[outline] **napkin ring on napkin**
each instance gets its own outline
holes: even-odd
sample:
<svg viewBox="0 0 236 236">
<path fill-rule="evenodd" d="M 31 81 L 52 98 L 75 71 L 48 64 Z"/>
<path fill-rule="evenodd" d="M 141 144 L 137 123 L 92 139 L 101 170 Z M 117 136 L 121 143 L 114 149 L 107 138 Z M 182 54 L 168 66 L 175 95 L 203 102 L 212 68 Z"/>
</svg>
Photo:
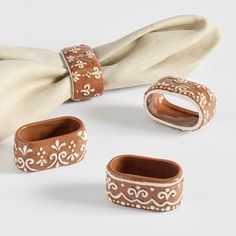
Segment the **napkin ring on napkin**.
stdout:
<svg viewBox="0 0 236 236">
<path fill-rule="evenodd" d="M 34 172 L 73 164 L 79 162 L 84 156 L 86 149 L 87 136 L 83 122 L 75 117 L 67 116 L 41 121 L 25 125 L 18 129 L 15 135 L 15 143 L 14 147 L 15 161 L 16 167 L 25 172 Z"/>
<path fill-rule="evenodd" d="M 78 101 L 102 95 L 104 88 L 104 80 L 101 66 L 97 58 L 93 49 L 88 46 L 84 45 L 75 46 L 66 48 L 61 51 L 61 53 L 69 71 L 72 84 L 72 95 L 71 100 Z"/>
<path fill-rule="evenodd" d="M 192 131 L 200 128 L 204 125 L 211 120 L 214 115 L 216 107 L 216 99 L 212 92 L 207 88 L 200 84 L 183 79 L 170 77 L 166 77 L 161 79 L 147 90 L 144 97 L 144 105 L 145 109 L 149 115 L 152 119 L 168 126 L 178 129 L 186 131 L 190 130 Z M 175 105 L 171 103 L 165 98 L 164 94 L 175 95 L 178 97 L 181 97 L 190 101 L 197 108 L 198 112 L 192 111 L 179 106 Z"/>
<path fill-rule="evenodd" d="M 107 167 L 106 182 L 107 196 L 111 202 L 124 206 L 160 212 L 166 212 L 177 208 L 181 204 L 183 191 L 183 172 L 181 167 L 176 163 L 172 161 L 166 160 L 133 155 L 122 155 L 114 158 L 108 163 Z"/>
</svg>

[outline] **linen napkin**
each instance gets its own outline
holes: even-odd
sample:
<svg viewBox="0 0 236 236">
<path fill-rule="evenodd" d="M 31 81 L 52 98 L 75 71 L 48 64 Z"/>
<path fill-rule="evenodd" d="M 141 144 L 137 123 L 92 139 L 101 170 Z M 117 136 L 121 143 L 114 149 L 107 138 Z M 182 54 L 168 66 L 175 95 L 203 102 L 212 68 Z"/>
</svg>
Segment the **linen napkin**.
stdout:
<svg viewBox="0 0 236 236">
<path fill-rule="evenodd" d="M 122 38 L 107 44 L 94 48 L 94 50 L 102 66 L 105 80 L 105 90 L 142 85 L 153 83 L 165 76 L 186 77 L 202 60 L 215 46 L 219 40 L 220 35 L 216 27 L 203 17 L 188 15 L 186 16 L 179 16 L 163 20 L 140 29 Z M 71 98 L 71 83 L 68 71 L 60 53 L 42 49 L 19 47 L 12 47 L 0 46 L 0 109 L 1 113 L 0 120 L 0 141 L 14 133 L 18 127 L 26 123 L 36 121 L 44 118 L 51 113 L 60 105 Z M 80 42 L 78 37 L 78 44 L 87 42 Z M 67 47 L 72 45 L 64 45 Z"/>
</svg>

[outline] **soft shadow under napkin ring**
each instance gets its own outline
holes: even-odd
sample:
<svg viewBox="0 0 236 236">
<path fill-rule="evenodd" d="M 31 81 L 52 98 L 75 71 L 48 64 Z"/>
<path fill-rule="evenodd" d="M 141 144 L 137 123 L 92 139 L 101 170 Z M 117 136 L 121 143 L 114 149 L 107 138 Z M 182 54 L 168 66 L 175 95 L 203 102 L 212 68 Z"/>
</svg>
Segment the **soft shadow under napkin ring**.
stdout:
<svg viewBox="0 0 236 236">
<path fill-rule="evenodd" d="M 170 77 L 165 77 L 149 88 L 145 94 L 144 99 L 144 105 L 145 109 L 151 118 L 154 120 L 171 127 L 182 130 L 191 130 L 191 131 L 199 129 L 209 121 L 211 120 L 214 115 L 216 107 L 216 99 L 212 92 L 207 88 L 200 84 L 183 79 Z M 179 106 L 175 105 L 171 103 L 165 98 L 164 94 L 169 94 L 184 98 L 192 102 L 196 108 L 197 108 L 198 112 L 192 111 Z"/>
<path fill-rule="evenodd" d="M 33 123 L 25 125 L 18 129 L 15 135 L 15 143 L 14 147 L 15 161 L 16 167 L 25 172 L 34 172 L 73 164 L 79 162 L 84 157 L 86 150 L 87 137 L 84 125 L 82 121 L 74 117 L 67 116 L 57 118 Z"/>
</svg>

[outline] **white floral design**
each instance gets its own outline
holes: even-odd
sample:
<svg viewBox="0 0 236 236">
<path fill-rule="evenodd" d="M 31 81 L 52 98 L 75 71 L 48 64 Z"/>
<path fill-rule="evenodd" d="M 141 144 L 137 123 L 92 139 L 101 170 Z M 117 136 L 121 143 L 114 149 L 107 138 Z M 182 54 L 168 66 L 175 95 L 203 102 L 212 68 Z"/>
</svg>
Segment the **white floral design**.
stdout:
<svg viewBox="0 0 236 236">
<path fill-rule="evenodd" d="M 100 71 L 98 67 L 94 67 L 93 69 L 94 70 L 89 73 L 95 77 L 95 79 L 99 79 L 102 78 L 102 73 L 101 69 Z"/>
<path fill-rule="evenodd" d="M 171 197 L 175 197 L 177 194 L 175 190 L 173 189 L 171 190 L 170 188 L 166 188 L 165 190 L 158 193 L 157 196 L 159 199 L 163 199 L 167 200 Z"/>
<path fill-rule="evenodd" d="M 73 62 L 75 58 L 75 56 L 71 55 L 70 55 L 65 58 L 69 61 L 67 62 Z"/>
<path fill-rule="evenodd" d="M 187 83 L 188 81 L 186 79 L 178 78 L 174 78 L 173 81 L 177 83 Z"/>
<path fill-rule="evenodd" d="M 96 55 L 91 51 L 86 51 L 85 54 L 86 57 L 90 58 L 90 59 L 94 57 Z"/>
<path fill-rule="evenodd" d="M 52 149 L 59 150 L 64 146 L 66 146 L 66 143 L 62 143 L 60 144 L 59 140 L 54 141 L 56 142 L 51 146 Z"/>
<path fill-rule="evenodd" d="M 208 95 L 210 98 L 210 100 L 215 100 L 215 97 L 213 93 L 208 89 L 207 90 Z"/>
<path fill-rule="evenodd" d="M 85 96 L 89 96 L 90 94 L 91 93 L 95 91 L 95 89 L 93 88 L 91 88 L 90 84 L 85 84 L 83 88 L 83 89 L 80 90 L 80 94 L 81 93 Z"/>
<path fill-rule="evenodd" d="M 168 211 L 176 208 L 181 204 L 182 198 L 182 190 L 177 192 L 176 190 L 180 184 L 183 180 L 183 177 L 176 182 L 170 187 L 164 187 L 164 190 L 160 189 L 160 187 L 156 186 L 147 187 L 145 183 L 139 182 L 139 184 L 135 183 L 136 182 L 129 179 L 117 177 L 112 176 L 109 172 L 107 172 L 106 181 L 107 194 L 110 201 L 121 205 L 130 207 L 139 208 L 156 211 Z M 127 190 L 126 186 L 129 186 Z M 132 184 L 132 186 L 128 185 Z M 169 185 L 169 183 L 166 184 Z M 145 186 L 145 188 L 142 187 Z"/>
<path fill-rule="evenodd" d="M 86 144 L 82 144 L 80 148 L 80 150 L 83 154 L 86 150 Z"/>
<path fill-rule="evenodd" d="M 177 128 L 183 130 L 193 130 L 199 128 L 203 125 L 205 124 L 213 117 L 216 103 L 216 101 L 215 97 L 211 91 L 204 86 L 200 84 L 183 79 L 174 78 L 166 77 L 166 78 L 159 80 L 156 84 L 149 88 L 149 89 L 145 94 L 145 98 L 147 102 L 149 96 L 148 96 L 150 92 L 154 93 L 155 91 L 154 90 L 161 90 L 169 92 L 176 93 L 181 95 L 185 95 L 194 101 L 194 102 L 200 111 L 203 115 L 202 119 L 202 124 L 200 124 L 200 122 L 196 125 L 192 127 L 185 127 L 173 125 L 172 123 L 166 122 L 164 123 L 172 127 Z M 155 117 L 152 119 L 156 120 Z M 157 92 L 160 93 L 159 91 Z"/>
<path fill-rule="evenodd" d="M 85 67 L 83 66 L 87 64 L 87 63 L 81 60 L 77 60 L 75 64 L 73 65 L 76 67 L 80 68 L 81 69 Z"/>
<path fill-rule="evenodd" d="M 59 140 L 56 140 L 54 144 L 51 147 L 51 148 L 57 150 L 55 151 L 59 151 L 61 152 L 56 152 L 50 155 L 49 160 L 50 160 L 54 161 L 47 167 L 48 169 L 54 167 L 59 167 L 61 165 L 68 165 L 69 163 L 64 160 L 67 156 L 67 155 L 66 151 L 60 151 L 63 146 L 66 146 L 66 143 L 60 143 Z"/>
<path fill-rule="evenodd" d="M 180 93 L 192 95 L 194 96 L 194 94 L 190 89 L 188 86 L 182 85 L 177 86 L 175 87 Z"/>
<path fill-rule="evenodd" d="M 203 111 L 204 115 L 204 123 L 207 123 L 208 119 L 209 121 L 210 115 L 210 114 L 208 110 L 205 110 Z"/>
<path fill-rule="evenodd" d="M 86 145 L 87 135 L 85 131 L 81 130 L 76 134 L 72 134 L 77 136 L 73 139 L 68 142 L 66 141 L 64 142 L 57 139 L 52 143 L 33 148 L 29 148 L 27 145 L 19 146 L 16 141 L 14 145 L 15 163 L 18 168 L 25 172 L 32 171 L 39 171 L 44 169 L 48 169 L 65 165 L 68 165 L 73 163 L 78 162 L 83 158 L 86 150 Z"/>
<path fill-rule="evenodd" d="M 24 145 L 23 148 L 19 147 L 18 149 L 24 157 L 25 156 L 27 155 L 27 154 L 32 152 L 33 150 L 27 147 L 27 145 Z"/>
<path fill-rule="evenodd" d="M 87 132 L 85 131 L 80 131 L 76 134 L 83 140 L 86 141 L 87 139 Z"/>
<path fill-rule="evenodd" d="M 159 83 L 158 81 L 156 85 L 161 87 L 160 88 L 164 87 L 168 87 L 170 85 L 164 81 L 159 81 Z M 152 88 L 156 88 L 154 87 L 156 86 L 152 87 Z"/>
<path fill-rule="evenodd" d="M 97 59 L 95 54 L 91 48 L 85 45 L 81 45 L 62 50 L 63 55 L 69 70 L 70 76 L 73 83 L 73 91 L 72 100 L 78 101 L 82 99 L 98 96 L 102 94 L 104 88 L 104 84 L 102 82 L 103 77 L 101 67 Z M 94 80 L 99 80 L 98 82 Z"/>
<path fill-rule="evenodd" d="M 29 171 L 28 170 L 32 171 L 36 171 L 37 170 L 33 168 L 30 166 L 34 164 L 34 159 L 30 158 L 26 159 L 27 154 L 33 152 L 33 150 L 27 147 L 29 146 L 25 145 L 21 148 L 22 147 L 15 148 L 18 150 L 15 150 L 20 152 L 22 156 L 19 156 L 15 158 L 15 162 L 17 167 L 25 172 Z"/>
<path fill-rule="evenodd" d="M 80 156 L 79 155 L 77 152 L 75 152 L 76 145 L 77 146 L 73 140 L 70 142 L 70 145 L 68 147 L 70 151 L 70 153 L 66 159 L 66 160 L 70 160 L 73 161 Z"/>
<path fill-rule="evenodd" d="M 80 48 L 78 47 L 71 47 L 68 51 L 73 53 L 76 54 L 80 51 Z"/>
<path fill-rule="evenodd" d="M 113 182 L 112 181 L 110 177 L 108 177 L 106 178 L 107 184 L 107 189 L 110 190 L 117 190 L 118 188 L 117 184 L 116 184 Z"/>
<path fill-rule="evenodd" d="M 46 151 L 42 148 L 44 147 L 40 147 L 39 151 L 37 153 L 37 157 L 38 155 L 40 159 L 35 163 L 41 166 L 41 167 L 45 165 L 46 163 L 47 165 L 47 162 L 44 158 L 45 153 L 46 155 Z"/>
<path fill-rule="evenodd" d="M 71 76 L 72 78 L 75 83 L 77 83 L 79 80 L 81 76 L 81 74 L 77 71 L 73 72 L 72 71 Z"/>
<path fill-rule="evenodd" d="M 148 196 L 149 195 L 147 191 L 143 189 L 139 189 L 141 188 L 138 186 L 135 187 L 137 188 L 128 188 L 127 193 L 131 196 L 135 196 L 135 198 L 139 198 L 140 196 L 144 198 L 147 198 Z"/>
<path fill-rule="evenodd" d="M 34 164 L 34 159 L 30 158 L 29 159 L 25 159 L 21 157 L 16 158 L 17 160 L 16 165 L 17 167 L 25 172 L 29 171 L 27 170 L 33 171 L 31 172 L 38 171 L 30 166 Z"/>
<path fill-rule="evenodd" d="M 207 99 L 204 93 L 200 92 L 197 92 L 197 97 L 196 98 L 199 103 L 200 106 L 203 107 L 207 104 Z"/>
</svg>

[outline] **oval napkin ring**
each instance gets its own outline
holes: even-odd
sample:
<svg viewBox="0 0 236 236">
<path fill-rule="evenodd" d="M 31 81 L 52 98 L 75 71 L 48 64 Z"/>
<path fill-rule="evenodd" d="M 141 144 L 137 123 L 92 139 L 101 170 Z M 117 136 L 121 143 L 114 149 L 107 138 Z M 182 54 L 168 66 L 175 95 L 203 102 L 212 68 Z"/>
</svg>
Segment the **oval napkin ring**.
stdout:
<svg viewBox="0 0 236 236">
<path fill-rule="evenodd" d="M 73 164 L 79 162 L 84 156 L 86 149 L 87 136 L 83 122 L 75 117 L 67 116 L 46 120 L 25 125 L 18 129 L 15 135 L 15 143 L 14 147 L 15 161 L 16 167 L 25 172 L 34 172 Z"/>
<path fill-rule="evenodd" d="M 216 101 L 215 97 L 211 91 L 203 85 L 183 79 L 170 77 L 166 77 L 161 79 L 147 90 L 144 97 L 144 105 L 145 109 L 149 115 L 152 119 L 168 126 L 178 129 L 186 131 L 190 130 L 192 131 L 200 128 L 204 125 L 211 120 L 214 115 L 216 107 Z M 184 98 L 192 102 L 196 108 L 197 108 L 198 112 L 192 111 L 179 106 L 175 105 L 171 103 L 165 98 L 164 94 L 169 94 L 179 96 Z"/>
<path fill-rule="evenodd" d="M 132 155 L 122 155 L 114 158 L 108 163 L 107 167 L 106 182 L 107 196 L 111 202 L 124 206 L 160 212 L 166 212 L 177 208 L 181 204 L 183 188 L 183 172 L 181 167 L 176 163 L 172 161 L 147 157 Z"/>
<path fill-rule="evenodd" d="M 71 100 L 78 101 L 102 95 L 104 88 L 104 80 L 101 66 L 97 58 L 93 49 L 88 46 L 84 45 L 75 46 L 66 48 L 61 51 L 61 53 L 66 64 L 69 72 L 72 83 L 72 95 Z"/>
</svg>

